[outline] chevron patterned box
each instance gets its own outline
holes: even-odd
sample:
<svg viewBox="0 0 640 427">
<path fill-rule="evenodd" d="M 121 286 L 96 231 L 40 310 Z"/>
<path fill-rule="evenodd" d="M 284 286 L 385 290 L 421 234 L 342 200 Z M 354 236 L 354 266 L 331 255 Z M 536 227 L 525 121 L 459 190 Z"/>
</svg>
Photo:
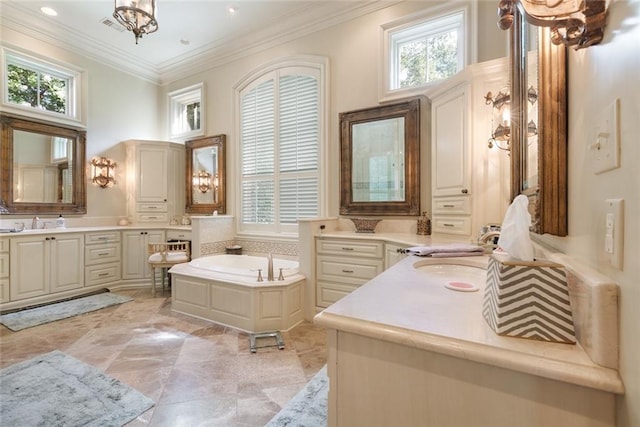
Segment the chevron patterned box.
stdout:
<svg viewBox="0 0 640 427">
<path fill-rule="evenodd" d="M 483 316 L 494 331 L 500 335 L 526 338 L 547 341 L 575 344 L 576 340 L 565 270 L 562 265 L 543 260 L 537 261 L 502 260 L 493 255 L 489 259 L 483 305 Z"/>
</svg>

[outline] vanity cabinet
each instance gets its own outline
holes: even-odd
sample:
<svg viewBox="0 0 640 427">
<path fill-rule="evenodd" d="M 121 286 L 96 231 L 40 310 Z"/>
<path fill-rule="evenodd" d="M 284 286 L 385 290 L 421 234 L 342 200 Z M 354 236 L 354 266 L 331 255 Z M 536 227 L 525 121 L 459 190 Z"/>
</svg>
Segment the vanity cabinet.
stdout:
<svg viewBox="0 0 640 427">
<path fill-rule="evenodd" d="M 317 280 L 316 293 L 316 307 L 326 308 L 351 292 L 380 273 L 384 270 L 384 243 L 379 241 L 320 238 L 316 238 L 316 276 Z"/>
<path fill-rule="evenodd" d="M 408 247 L 406 246 L 402 246 L 390 243 L 385 243 L 384 248 L 385 254 L 385 258 L 384 268 L 385 270 L 389 268 L 407 256 L 403 251 Z"/>
<path fill-rule="evenodd" d="M 85 238 L 85 287 L 108 284 L 118 282 L 121 277 L 121 250 L 120 237 L 121 233 L 118 231 L 106 231 L 102 232 L 96 232 L 86 233 Z"/>
<path fill-rule="evenodd" d="M 469 96 L 470 88 L 469 84 L 461 84 L 432 99 L 432 201 L 433 215 L 432 222 L 433 232 L 461 235 L 471 235 L 471 182 L 470 159 L 471 153 L 469 141 L 470 137 L 470 111 Z"/>
<path fill-rule="evenodd" d="M 122 265 L 122 281 L 133 281 L 138 280 L 147 282 L 151 277 L 151 271 L 148 265 L 148 254 L 147 249 L 149 243 L 160 243 L 165 241 L 165 231 L 161 229 L 149 229 L 145 230 L 122 231 L 122 248 L 123 252 Z"/>
<path fill-rule="evenodd" d="M 84 233 L 53 233 L 34 236 L 10 238 L 10 300 L 13 301 L 81 288 L 84 286 Z"/>
<path fill-rule="evenodd" d="M 9 238 L 0 238 L 0 303 L 3 303 L 9 301 L 9 263 L 10 259 L 9 244 Z"/>
<path fill-rule="evenodd" d="M 185 171 L 184 145 L 160 141 L 129 140 L 124 142 L 126 148 L 127 170 L 129 174 L 127 178 L 127 210 L 130 221 L 135 224 L 140 223 L 157 223 L 168 224 L 171 218 L 180 216 L 184 213 L 185 199 L 184 179 Z"/>
</svg>

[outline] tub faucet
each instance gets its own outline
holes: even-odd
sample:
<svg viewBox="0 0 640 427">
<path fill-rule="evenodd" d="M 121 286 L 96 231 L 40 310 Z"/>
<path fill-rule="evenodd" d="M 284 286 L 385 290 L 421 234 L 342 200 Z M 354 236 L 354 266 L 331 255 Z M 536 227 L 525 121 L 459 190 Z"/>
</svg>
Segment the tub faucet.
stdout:
<svg viewBox="0 0 640 427">
<path fill-rule="evenodd" d="M 273 257 L 271 253 L 269 253 L 267 258 L 268 258 L 267 280 L 270 281 L 274 281 L 273 264 Z"/>
</svg>

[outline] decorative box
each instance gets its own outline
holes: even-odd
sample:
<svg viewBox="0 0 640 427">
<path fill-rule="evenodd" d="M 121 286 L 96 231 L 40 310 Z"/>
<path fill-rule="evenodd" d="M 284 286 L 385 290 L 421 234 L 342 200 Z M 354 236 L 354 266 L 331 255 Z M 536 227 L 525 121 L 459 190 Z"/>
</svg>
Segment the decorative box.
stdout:
<svg viewBox="0 0 640 427">
<path fill-rule="evenodd" d="M 489 259 L 483 305 L 483 316 L 494 331 L 500 335 L 526 338 L 547 341 L 575 344 L 576 340 L 565 270 L 562 265 L 544 260 L 528 261 L 512 260 L 503 260 L 493 255 Z"/>
</svg>

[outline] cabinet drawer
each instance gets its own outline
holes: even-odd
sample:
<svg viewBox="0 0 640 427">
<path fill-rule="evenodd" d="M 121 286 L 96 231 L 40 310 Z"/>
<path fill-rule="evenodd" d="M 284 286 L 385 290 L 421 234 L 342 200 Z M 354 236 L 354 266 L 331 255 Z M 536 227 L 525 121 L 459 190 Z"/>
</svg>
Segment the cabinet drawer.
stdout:
<svg viewBox="0 0 640 427">
<path fill-rule="evenodd" d="M 370 241 L 340 240 L 320 239 L 316 241 L 316 249 L 318 253 L 343 256 L 348 255 L 361 257 L 382 258 L 384 253 L 382 242 Z"/>
<path fill-rule="evenodd" d="M 120 281 L 120 263 L 109 263 L 107 264 L 103 264 L 85 267 L 85 286 L 92 286 L 112 282 Z"/>
<path fill-rule="evenodd" d="M 191 231 L 173 230 L 167 230 L 166 234 L 167 240 L 188 240 L 188 241 L 192 240 L 191 235 L 192 237 Z"/>
<path fill-rule="evenodd" d="M 350 285 L 322 282 L 317 282 L 316 306 L 325 308 L 336 302 L 359 287 L 359 285 Z"/>
<path fill-rule="evenodd" d="M 466 215 L 471 213 L 470 198 L 468 197 L 453 197 L 449 198 L 433 198 L 433 211 L 434 215 L 445 214 Z"/>
<path fill-rule="evenodd" d="M 166 212 L 168 211 L 166 203 L 138 203 L 137 206 L 137 211 L 140 212 Z"/>
<path fill-rule="evenodd" d="M 383 271 L 383 261 L 375 259 L 358 259 L 350 260 L 345 258 L 324 256 L 317 256 L 317 280 L 339 281 L 337 282 L 359 285 L 373 278 Z"/>
<path fill-rule="evenodd" d="M 92 244 L 111 243 L 120 241 L 120 231 L 106 231 L 104 232 L 94 232 L 85 234 L 85 244 L 88 245 Z"/>
<path fill-rule="evenodd" d="M 136 215 L 138 222 L 149 222 L 168 223 L 169 219 L 168 218 L 168 214 L 159 212 L 157 213 L 139 213 Z"/>
<path fill-rule="evenodd" d="M 85 246 L 85 265 L 93 265 L 102 264 L 108 262 L 119 262 L 121 258 L 120 255 L 120 243 L 109 243 L 109 244 L 89 246 Z"/>
<path fill-rule="evenodd" d="M 435 232 L 459 235 L 471 235 L 471 223 L 470 218 L 466 217 L 440 217 L 434 216 L 433 221 L 433 231 Z"/>
<path fill-rule="evenodd" d="M 9 252 L 9 239 L 5 238 L 1 238 L 3 239 L 0 239 L 0 252 Z"/>
<path fill-rule="evenodd" d="M 7 253 L 3 253 L 1 254 L 0 255 L 0 278 L 10 277 L 9 276 L 9 254 Z"/>
<path fill-rule="evenodd" d="M 9 279 L 7 278 L 5 279 L 0 279 L 0 302 L 4 303 L 5 302 L 9 302 Z"/>
</svg>

